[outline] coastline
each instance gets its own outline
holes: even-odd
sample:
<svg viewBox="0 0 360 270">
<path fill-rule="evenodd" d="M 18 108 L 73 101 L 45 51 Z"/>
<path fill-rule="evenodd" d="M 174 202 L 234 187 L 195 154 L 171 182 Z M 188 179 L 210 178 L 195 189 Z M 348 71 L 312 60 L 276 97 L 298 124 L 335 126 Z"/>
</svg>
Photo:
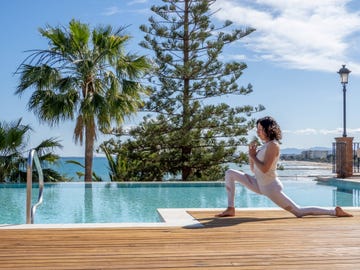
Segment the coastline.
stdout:
<svg viewBox="0 0 360 270">
<path fill-rule="evenodd" d="M 314 175 L 319 176 L 328 176 L 332 174 L 332 163 L 327 163 L 312 161 L 284 160 L 280 160 L 279 163 L 284 169 L 278 171 L 281 176 L 308 176 L 313 177 Z M 83 168 L 77 165 L 65 162 L 69 160 L 74 160 L 82 164 L 85 162 L 83 157 L 60 157 L 60 163 L 58 166 L 54 166 L 54 169 L 59 171 L 67 176 L 71 178 L 76 182 L 81 180 L 76 172 L 82 172 Z M 94 157 L 93 170 L 97 175 L 106 180 L 109 178 L 109 171 L 107 159 L 104 157 Z M 248 165 L 245 164 L 240 167 L 234 164 L 229 167 L 231 168 L 238 169 L 248 173 L 251 173 Z"/>
<path fill-rule="evenodd" d="M 300 166 L 301 167 L 312 167 L 322 169 L 328 169 L 326 168 L 332 169 L 332 163 L 323 162 L 309 161 L 288 160 L 282 160 L 278 163 L 285 166 L 286 167 L 294 167 L 296 166 L 298 170 Z"/>
</svg>

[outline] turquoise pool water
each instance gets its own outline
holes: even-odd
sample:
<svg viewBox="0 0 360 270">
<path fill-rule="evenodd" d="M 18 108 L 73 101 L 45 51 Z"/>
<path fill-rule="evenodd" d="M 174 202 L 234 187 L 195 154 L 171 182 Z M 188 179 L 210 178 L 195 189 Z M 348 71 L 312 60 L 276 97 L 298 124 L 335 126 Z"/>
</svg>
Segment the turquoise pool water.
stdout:
<svg viewBox="0 0 360 270">
<path fill-rule="evenodd" d="M 91 184 L 77 183 L 46 184 L 44 191 L 44 202 L 36 211 L 35 224 L 69 223 L 101 223 L 124 222 L 160 222 L 159 216 L 156 211 L 157 208 L 222 208 L 226 206 L 226 193 L 223 182 L 210 182 L 205 183 L 95 183 Z M 287 180 L 283 181 L 285 191 L 298 205 L 339 206 L 359 206 L 359 191 L 339 191 L 334 187 L 319 185 L 310 180 L 298 180 L 294 181 Z M 0 224 L 24 224 L 26 219 L 25 207 L 26 203 L 26 187 L 22 184 L 1 184 L 0 189 Z M 273 203 L 264 196 L 259 196 L 237 184 L 236 207 L 248 208 L 257 207 L 275 207 Z M 33 200 L 37 199 L 37 189 L 33 187 Z"/>
</svg>

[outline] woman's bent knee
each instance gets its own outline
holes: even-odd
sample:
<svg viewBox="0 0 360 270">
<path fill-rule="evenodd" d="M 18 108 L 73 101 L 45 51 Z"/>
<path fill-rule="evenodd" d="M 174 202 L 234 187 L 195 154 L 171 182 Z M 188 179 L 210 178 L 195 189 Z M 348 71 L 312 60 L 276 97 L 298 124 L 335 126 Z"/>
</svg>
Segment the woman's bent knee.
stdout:
<svg viewBox="0 0 360 270">
<path fill-rule="evenodd" d="M 232 179 L 234 177 L 232 177 L 234 174 L 234 170 L 230 169 L 228 169 L 225 173 L 225 181 L 228 181 Z"/>
<path fill-rule="evenodd" d="M 243 172 L 232 169 L 228 169 L 225 173 L 225 179 L 235 179 L 241 177 L 245 175 L 245 173 L 243 173 Z"/>
</svg>

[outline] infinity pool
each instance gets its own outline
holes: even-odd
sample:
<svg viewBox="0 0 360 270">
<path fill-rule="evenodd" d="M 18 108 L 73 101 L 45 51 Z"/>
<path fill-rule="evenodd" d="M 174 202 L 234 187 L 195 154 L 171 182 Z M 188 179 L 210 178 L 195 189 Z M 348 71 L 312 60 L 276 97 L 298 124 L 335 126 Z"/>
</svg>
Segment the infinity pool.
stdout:
<svg viewBox="0 0 360 270">
<path fill-rule="evenodd" d="M 44 202 L 36 209 L 35 224 L 70 223 L 99 223 L 144 222 L 160 222 L 160 218 L 157 213 L 156 208 L 226 208 L 227 197 L 223 182 L 170 183 L 94 183 L 90 184 L 80 183 L 45 184 L 44 193 Z M 334 187 L 319 185 L 310 180 L 283 181 L 285 191 L 298 205 L 336 206 L 359 206 L 359 191 L 339 191 Z M 0 224 L 24 224 L 26 219 L 26 186 L 22 184 L 0 184 Z M 251 208 L 276 207 L 273 203 L 265 197 L 256 194 L 237 184 L 236 207 Z M 33 191 L 33 201 L 37 200 L 38 190 L 34 186 Z"/>
</svg>

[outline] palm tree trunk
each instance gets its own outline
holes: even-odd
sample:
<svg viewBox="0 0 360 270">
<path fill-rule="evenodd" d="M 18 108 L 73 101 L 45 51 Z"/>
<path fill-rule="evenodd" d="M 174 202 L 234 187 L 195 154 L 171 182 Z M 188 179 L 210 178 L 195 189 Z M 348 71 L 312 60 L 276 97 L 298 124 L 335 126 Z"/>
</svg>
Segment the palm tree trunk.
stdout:
<svg viewBox="0 0 360 270">
<path fill-rule="evenodd" d="M 94 133 L 92 129 L 92 128 L 87 125 L 85 128 L 85 177 L 84 181 L 87 182 L 92 182 L 92 173 L 93 157 L 94 137 Z"/>
</svg>

